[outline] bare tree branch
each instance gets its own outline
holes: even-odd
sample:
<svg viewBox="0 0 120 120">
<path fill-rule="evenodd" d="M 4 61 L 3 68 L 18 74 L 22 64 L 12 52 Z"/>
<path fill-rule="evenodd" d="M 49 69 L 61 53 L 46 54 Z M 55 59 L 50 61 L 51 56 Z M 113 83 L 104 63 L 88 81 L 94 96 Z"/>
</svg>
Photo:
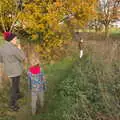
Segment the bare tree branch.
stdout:
<svg viewBox="0 0 120 120">
<path fill-rule="evenodd" d="M 19 17 L 21 13 L 22 12 L 19 12 L 12 24 L 9 31 L 11 32 L 14 27 L 15 24 Z"/>
</svg>

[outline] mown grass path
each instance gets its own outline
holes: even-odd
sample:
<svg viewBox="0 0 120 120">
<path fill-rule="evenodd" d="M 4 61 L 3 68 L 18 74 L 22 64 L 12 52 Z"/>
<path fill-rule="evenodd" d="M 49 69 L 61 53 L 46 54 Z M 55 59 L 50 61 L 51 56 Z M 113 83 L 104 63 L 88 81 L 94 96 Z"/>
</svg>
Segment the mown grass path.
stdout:
<svg viewBox="0 0 120 120">
<path fill-rule="evenodd" d="M 32 120 L 32 119 L 35 120 L 41 120 L 39 119 L 43 120 L 45 117 L 46 116 L 55 109 L 55 105 L 54 104 L 56 100 L 54 98 L 56 94 L 56 89 L 59 85 L 59 82 L 67 77 L 68 77 L 69 73 L 71 72 L 72 68 L 74 65 L 76 60 L 71 57 L 67 57 L 69 58 L 66 58 L 60 62 L 59 62 L 55 64 L 46 66 L 46 70 L 45 70 L 47 82 L 47 91 L 45 93 L 45 105 L 43 109 L 39 109 L 36 115 L 34 116 L 31 115 L 31 110 L 29 109 L 31 109 L 29 105 L 27 105 L 31 102 L 28 100 L 29 103 L 25 105 L 17 115 L 17 116 L 16 120 L 29 120 L 27 119 Z"/>
</svg>

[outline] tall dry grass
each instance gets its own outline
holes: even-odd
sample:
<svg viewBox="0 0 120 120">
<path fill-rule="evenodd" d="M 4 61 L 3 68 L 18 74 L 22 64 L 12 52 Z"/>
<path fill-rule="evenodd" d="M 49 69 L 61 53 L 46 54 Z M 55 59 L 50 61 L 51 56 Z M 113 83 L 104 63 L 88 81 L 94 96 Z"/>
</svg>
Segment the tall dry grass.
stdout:
<svg viewBox="0 0 120 120">
<path fill-rule="evenodd" d="M 95 70 L 96 78 L 98 82 L 98 86 L 100 90 L 102 97 L 102 99 L 105 105 L 107 112 L 108 116 L 104 116 L 103 114 L 98 114 L 98 118 L 96 119 L 101 120 L 101 119 L 106 120 L 120 120 L 120 112 L 119 114 L 120 108 L 120 94 L 119 96 L 120 88 L 120 84 L 119 79 L 120 75 L 120 41 L 116 40 L 108 39 L 110 40 L 102 41 L 97 41 L 97 39 L 93 41 L 86 41 L 86 47 L 87 45 L 86 51 L 91 54 L 92 60 L 94 65 L 95 63 L 96 65 Z M 102 71 L 98 70 L 99 65 L 101 65 L 102 69 Z"/>
</svg>

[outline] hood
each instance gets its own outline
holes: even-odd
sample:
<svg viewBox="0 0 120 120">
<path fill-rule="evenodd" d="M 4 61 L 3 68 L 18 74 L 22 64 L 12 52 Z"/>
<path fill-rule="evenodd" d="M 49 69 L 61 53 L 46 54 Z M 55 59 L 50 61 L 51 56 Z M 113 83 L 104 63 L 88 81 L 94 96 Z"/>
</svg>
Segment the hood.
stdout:
<svg viewBox="0 0 120 120">
<path fill-rule="evenodd" d="M 40 70 L 40 66 L 33 66 L 29 68 L 29 71 L 33 74 L 37 74 L 41 72 Z"/>
</svg>

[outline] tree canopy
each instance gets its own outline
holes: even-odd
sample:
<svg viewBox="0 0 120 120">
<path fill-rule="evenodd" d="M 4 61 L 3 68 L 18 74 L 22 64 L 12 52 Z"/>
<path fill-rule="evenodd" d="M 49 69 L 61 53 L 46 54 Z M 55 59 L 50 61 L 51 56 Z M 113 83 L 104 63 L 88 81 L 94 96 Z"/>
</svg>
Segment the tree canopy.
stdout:
<svg viewBox="0 0 120 120">
<path fill-rule="evenodd" d="M 28 33 L 31 37 L 31 41 L 35 43 L 40 43 L 36 45 L 36 47 L 39 52 L 44 50 L 45 51 L 51 54 L 53 48 L 57 47 L 61 47 L 65 40 L 69 40 L 72 39 L 72 34 L 74 31 L 74 29 L 84 28 L 88 23 L 91 20 L 95 17 L 96 17 L 96 12 L 97 0 L 43 0 L 17 0 L 19 1 L 11 0 L 2 0 L 0 3 L 0 18 L 1 16 L 0 24 L 4 31 L 14 31 L 15 27 L 17 26 Z"/>
</svg>

